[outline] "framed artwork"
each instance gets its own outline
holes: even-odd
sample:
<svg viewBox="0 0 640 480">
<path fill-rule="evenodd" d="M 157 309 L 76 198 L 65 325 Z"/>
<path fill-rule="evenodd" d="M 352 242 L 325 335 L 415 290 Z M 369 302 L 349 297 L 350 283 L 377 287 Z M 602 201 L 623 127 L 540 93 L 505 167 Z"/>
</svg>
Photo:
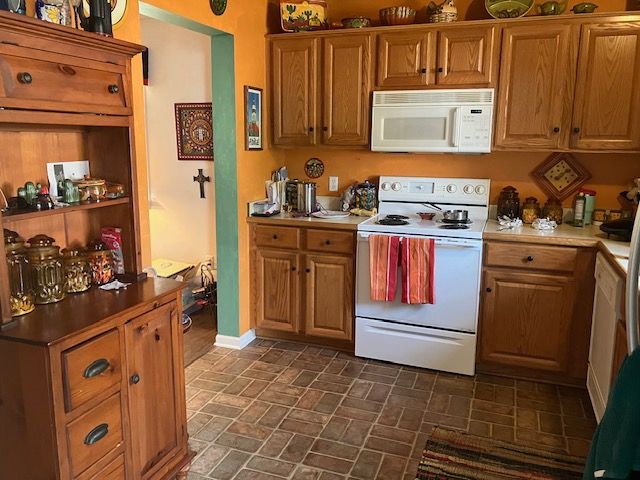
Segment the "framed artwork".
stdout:
<svg viewBox="0 0 640 480">
<path fill-rule="evenodd" d="M 181 103 L 175 105 L 176 129 L 177 138 L 178 160 L 213 160 L 213 138 L 212 115 L 212 103 Z"/>
<path fill-rule="evenodd" d="M 263 150 L 262 95 L 262 89 L 248 86 L 245 86 L 245 120 L 244 124 L 245 132 L 245 150 Z"/>
</svg>

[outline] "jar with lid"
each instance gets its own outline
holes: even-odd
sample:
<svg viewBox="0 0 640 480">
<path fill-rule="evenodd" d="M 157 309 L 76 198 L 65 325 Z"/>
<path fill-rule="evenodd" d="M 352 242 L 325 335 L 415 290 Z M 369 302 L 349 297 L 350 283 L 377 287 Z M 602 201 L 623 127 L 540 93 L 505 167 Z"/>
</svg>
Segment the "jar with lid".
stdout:
<svg viewBox="0 0 640 480">
<path fill-rule="evenodd" d="M 28 255 L 32 268 L 36 304 L 46 304 L 58 302 L 65 298 L 65 280 L 63 263 L 60 248 L 56 245 L 54 239 L 42 234 L 29 239 Z"/>
<path fill-rule="evenodd" d="M 523 223 L 528 224 L 532 224 L 534 220 L 540 217 L 541 210 L 537 198 L 533 197 L 527 197 L 524 202 L 522 208 L 522 219 Z"/>
<path fill-rule="evenodd" d="M 5 248 L 8 270 L 10 293 L 10 304 L 12 317 L 20 316 L 29 313 L 35 309 L 32 275 L 31 269 L 24 240 L 15 232 L 4 228 L 4 236 Z"/>
<path fill-rule="evenodd" d="M 507 186 L 500 192 L 497 204 L 497 215 L 499 219 L 505 216 L 512 219 L 519 218 L 520 214 L 520 202 L 517 190 L 512 186 Z"/>
<path fill-rule="evenodd" d="M 114 279 L 115 275 L 113 264 L 112 252 L 108 248 L 105 243 L 98 241 L 92 241 L 87 247 L 87 254 L 91 271 L 93 285 L 102 285 L 110 282 Z"/>
<path fill-rule="evenodd" d="M 87 291 L 91 287 L 92 281 L 92 272 L 86 252 L 78 248 L 63 249 L 62 251 L 66 282 L 65 287 L 67 293 L 79 293 Z"/>
<path fill-rule="evenodd" d="M 367 180 L 366 181 L 358 185 L 356 189 L 356 208 L 367 210 L 372 210 L 377 207 L 377 190 L 376 185 Z"/>
<path fill-rule="evenodd" d="M 554 198 L 549 198 L 546 202 L 543 208 L 542 213 L 542 217 L 554 221 L 559 225 L 562 223 L 563 213 L 563 209 L 561 204 L 559 200 Z"/>
</svg>

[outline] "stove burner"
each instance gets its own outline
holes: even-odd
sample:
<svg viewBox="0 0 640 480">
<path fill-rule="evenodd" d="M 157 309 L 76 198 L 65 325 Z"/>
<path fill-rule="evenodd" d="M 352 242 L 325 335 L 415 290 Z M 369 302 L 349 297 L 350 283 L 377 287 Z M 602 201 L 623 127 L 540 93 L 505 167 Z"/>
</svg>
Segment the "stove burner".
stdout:
<svg viewBox="0 0 640 480">
<path fill-rule="evenodd" d="M 409 218 L 409 217 L 402 215 L 394 214 L 390 214 L 385 217 L 386 219 L 399 220 L 408 220 Z"/>
<path fill-rule="evenodd" d="M 471 219 L 463 220 L 455 220 L 443 218 L 439 221 L 446 224 L 455 225 L 462 225 L 469 224 L 473 223 Z"/>
<path fill-rule="evenodd" d="M 455 223 L 452 223 L 448 224 L 444 224 L 439 226 L 439 228 L 444 229 L 454 230 L 469 229 L 469 228 L 468 224 Z"/>
<path fill-rule="evenodd" d="M 409 222 L 405 220 L 387 217 L 386 218 L 380 219 L 377 223 L 381 225 L 394 226 L 398 226 L 407 225 L 410 223 Z"/>
</svg>

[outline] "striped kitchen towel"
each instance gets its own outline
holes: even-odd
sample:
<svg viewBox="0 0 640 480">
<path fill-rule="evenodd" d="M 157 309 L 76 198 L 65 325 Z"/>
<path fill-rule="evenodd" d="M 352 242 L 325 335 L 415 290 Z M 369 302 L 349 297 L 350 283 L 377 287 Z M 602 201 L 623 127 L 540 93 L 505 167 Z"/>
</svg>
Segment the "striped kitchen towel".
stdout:
<svg viewBox="0 0 640 480">
<path fill-rule="evenodd" d="M 371 300 L 376 301 L 386 301 L 391 302 L 395 299 L 396 293 L 397 281 L 398 261 L 400 246 L 400 237 L 384 235 L 370 235 L 369 240 L 370 262 L 370 284 Z"/>
<path fill-rule="evenodd" d="M 434 288 L 435 256 L 435 240 L 427 238 L 403 237 L 401 254 L 402 264 L 402 302 L 408 304 L 435 304 Z"/>
</svg>

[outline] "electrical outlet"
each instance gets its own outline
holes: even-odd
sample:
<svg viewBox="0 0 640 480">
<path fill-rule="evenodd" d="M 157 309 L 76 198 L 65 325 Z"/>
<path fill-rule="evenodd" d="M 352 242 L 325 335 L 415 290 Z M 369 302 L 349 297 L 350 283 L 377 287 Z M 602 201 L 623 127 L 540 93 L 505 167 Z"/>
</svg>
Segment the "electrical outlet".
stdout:
<svg viewBox="0 0 640 480">
<path fill-rule="evenodd" d="M 329 179 L 329 191 L 335 192 L 338 191 L 339 185 L 339 180 L 337 176 L 330 176 Z"/>
</svg>

